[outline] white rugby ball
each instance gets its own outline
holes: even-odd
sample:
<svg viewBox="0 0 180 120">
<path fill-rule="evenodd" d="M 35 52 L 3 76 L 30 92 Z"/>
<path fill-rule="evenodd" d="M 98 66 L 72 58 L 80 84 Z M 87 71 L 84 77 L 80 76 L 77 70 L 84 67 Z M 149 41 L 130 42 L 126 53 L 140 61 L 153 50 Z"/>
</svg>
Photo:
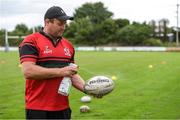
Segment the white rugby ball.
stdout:
<svg viewBox="0 0 180 120">
<path fill-rule="evenodd" d="M 91 102 L 91 97 L 89 96 L 85 96 L 81 97 L 81 102 L 82 102 L 86 103 Z"/>
<path fill-rule="evenodd" d="M 90 110 L 89 106 L 85 105 L 82 105 L 80 108 L 80 112 L 85 113 L 90 111 Z"/>
<path fill-rule="evenodd" d="M 90 86 L 91 86 L 91 87 L 96 89 L 94 92 L 93 90 L 91 91 L 95 93 L 92 94 L 96 94 L 99 95 L 97 94 L 105 95 L 111 92 L 114 88 L 114 84 L 113 80 L 108 77 L 104 76 L 95 76 L 91 78 L 87 81 L 87 83 L 86 84 Z"/>
</svg>

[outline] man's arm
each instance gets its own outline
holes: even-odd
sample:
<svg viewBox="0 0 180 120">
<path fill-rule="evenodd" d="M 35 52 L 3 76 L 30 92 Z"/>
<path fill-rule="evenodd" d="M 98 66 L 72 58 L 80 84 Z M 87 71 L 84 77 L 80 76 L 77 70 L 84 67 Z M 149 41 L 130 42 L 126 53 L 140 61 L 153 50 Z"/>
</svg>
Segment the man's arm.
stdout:
<svg viewBox="0 0 180 120">
<path fill-rule="evenodd" d="M 68 76 L 71 77 L 77 72 L 77 68 L 70 66 L 65 67 L 61 68 L 47 68 L 36 65 L 34 62 L 23 62 L 22 65 L 22 71 L 26 79 L 40 80 L 53 78 L 58 77 Z"/>
<path fill-rule="evenodd" d="M 81 77 L 79 74 L 74 74 L 72 77 L 72 85 L 79 90 L 83 92 L 84 92 L 84 88 L 85 82 Z"/>
</svg>

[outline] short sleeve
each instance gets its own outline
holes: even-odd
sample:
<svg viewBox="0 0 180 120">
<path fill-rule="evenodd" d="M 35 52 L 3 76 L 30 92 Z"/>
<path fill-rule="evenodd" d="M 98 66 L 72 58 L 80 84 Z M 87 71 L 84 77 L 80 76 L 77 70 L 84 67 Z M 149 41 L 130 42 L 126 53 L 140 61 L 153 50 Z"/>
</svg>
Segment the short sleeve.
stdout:
<svg viewBox="0 0 180 120">
<path fill-rule="evenodd" d="M 74 47 L 73 49 L 73 53 L 71 59 L 71 63 L 75 63 L 74 59 L 75 53 Z"/>
<path fill-rule="evenodd" d="M 27 61 L 36 62 L 39 55 L 38 50 L 34 41 L 33 42 L 33 38 L 29 37 L 28 37 L 26 38 L 25 38 L 19 47 L 20 62 L 20 63 L 24 63 L 22 62 Z"/>
</svg>

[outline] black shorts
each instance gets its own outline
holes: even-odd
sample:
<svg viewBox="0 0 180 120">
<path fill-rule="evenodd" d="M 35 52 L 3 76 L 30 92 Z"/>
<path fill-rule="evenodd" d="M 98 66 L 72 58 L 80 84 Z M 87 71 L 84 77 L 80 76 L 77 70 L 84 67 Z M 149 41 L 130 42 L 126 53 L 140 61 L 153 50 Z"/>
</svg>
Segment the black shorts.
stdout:
<svg viewBox="0 0 180 120">
<path fill-rule="evenodd" d="M 34 119 L 71 119 L 71 109 L 70 108 L 60 111 L 48 111 L 36 110 L 26 109 L 26 118 L 27 120 Z"/>
</svg>

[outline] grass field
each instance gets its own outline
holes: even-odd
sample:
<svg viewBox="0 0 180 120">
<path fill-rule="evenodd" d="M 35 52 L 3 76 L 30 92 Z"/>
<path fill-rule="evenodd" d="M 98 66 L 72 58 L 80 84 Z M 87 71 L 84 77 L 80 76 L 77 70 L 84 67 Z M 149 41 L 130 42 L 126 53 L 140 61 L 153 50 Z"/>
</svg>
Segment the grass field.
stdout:
<svg viewBox="0 0 180 120">
<path fill-rule="evenodd" d="M 78 92 L 75 88 L 71 89 L 70 100 L 71 107 L 72 111 L 72 118 L 75 119 L 180 119 L 180 53 L 158 52 L 76 52 L 76 63 L 81 67 L 79 72 L 85 80 L 95 75 L 101 75 L 116 76 L 118 79 L 114 81 L 116 85 L 114 91 L 110 94 L 101 99 L 96 99 L 92 98 L 92 103 L 86 103 L 92 110 L 88 113 L 79 113 L 79 107 L 85 104 L 80 102 L 80 98 L 85 94 Z M 13 118 L 19 119 L 20 118 L 24 118 L 24 82 L 21 71 L 19 67 L 18 54 L 17 52 L 10 52 L 8 53 L 0 52 L 0 119 Z"/>
</svg>

